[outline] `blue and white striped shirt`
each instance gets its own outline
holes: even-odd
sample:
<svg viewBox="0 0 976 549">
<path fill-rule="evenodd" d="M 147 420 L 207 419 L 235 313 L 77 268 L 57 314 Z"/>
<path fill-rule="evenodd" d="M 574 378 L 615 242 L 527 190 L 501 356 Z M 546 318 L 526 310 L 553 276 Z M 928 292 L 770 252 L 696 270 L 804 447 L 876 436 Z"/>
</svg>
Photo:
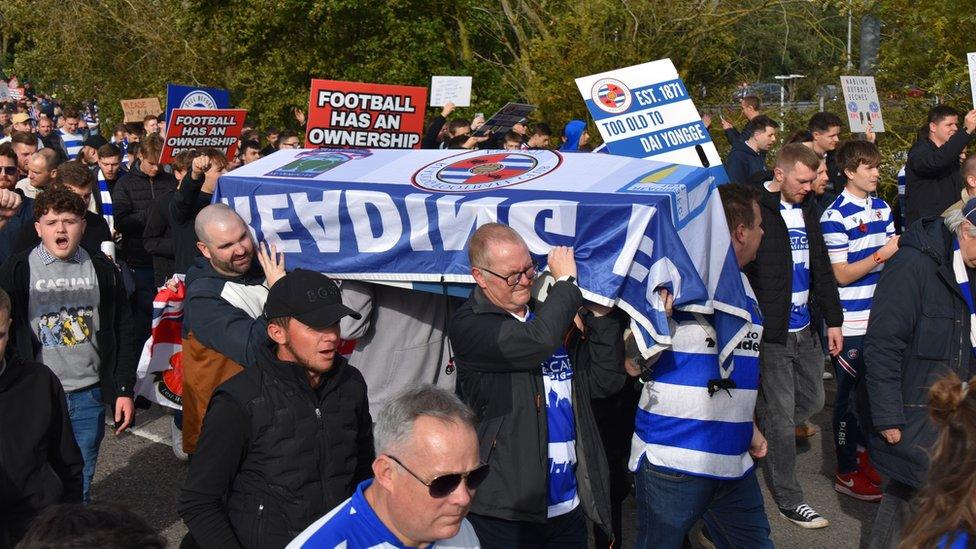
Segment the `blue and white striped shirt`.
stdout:
<svg viewBox="0 0 976 549">
<path fill-rule="evenodd" d="M 744 326 L 745 334 L 732 355 L 732 370 L 729 376 L 736 386 L 727 393 L 723 389 L 709 397 L 707 389 L 708 381 L 721 377 L 713 315 L 675 311 L 671 321 L 674 327 L 671 347 L 660 354 L 650 371 L 651 382 L 645 383 L 638 406 L 629 465 L 631 471 L 637 471 L 644 456 L 653 465 L 696 476 L 723 479 L 739 479 L 749 472 L 754 464 L 748 452 L 753 433 L 753 418 L 759 382 L 759 353 L 762 334 L 762 317 L 750 285 L 743 275 L 743 282 L 749 298 L 752 324 Z"/>
<path fill-rule="evenodd" d="M 78 133 L 74 134 L 68 133 L 63 129 L 59 129 L 69 160 L 73 160 L 76 159 L 82 148 L 84 140 L 84 136 Z"/>
<path fill-rule="evenodd" d="M 845 189 L 824 213 L 821 219 L 821 227 L 831 264 L 845 263 L 851 264 L 871 256 L 894 235 L 894 226 L 891 209 L 882 199 L 874 197 L 858 198 Z M 845 286 L 839 286 L 839 296 L 844 313 L 843 336 L 863 336 L 866 332 L 873 296 L 883 265 L 878 264 L 862 278 Z"/>
<path fill-rule="evenodd" d="M 360 483 L 352 496 L 312 524 L 287 545 L 287 549 L 318 549 L 322 548 L 365 549 L 394 549 L 407 547 L 387 527 L 371 508 L 364 495 L 364 491 L 372 484 L 373 478 Z M 450 539 L 436 541 L 428 547 L 434 549 L 477 549 L 481 546 L 473 528 L 467 519 L 462 519 L 458 533 Z"/>
<path fill-rule="evenodd" d="M 791 308 L 789 327 L 789 332 L 797 332 L 807 327 L 810 323 L 810 313 L 808 305 L 810 281 L 810 267 L 809 244 L 803 215 L 802 205 L 781 202 L 780 212 L 785 222 L 787 228 L 792 251 L 792 258 L 793 262 Z"/>
</svg>

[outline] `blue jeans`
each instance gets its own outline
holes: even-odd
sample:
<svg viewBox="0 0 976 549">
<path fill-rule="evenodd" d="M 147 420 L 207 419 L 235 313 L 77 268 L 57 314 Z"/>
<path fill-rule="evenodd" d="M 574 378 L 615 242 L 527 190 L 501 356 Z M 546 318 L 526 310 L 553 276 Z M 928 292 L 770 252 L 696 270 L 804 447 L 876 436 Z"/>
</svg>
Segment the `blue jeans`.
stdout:
<svg viewBox="0 0 976 549">
<path fill-rule="evenodd" d="M 97 385 L 91 388 L 71 392 L 66 394 L 69 415 L 76 442 L 81 452 L 84 464 L 83 473 L 83 501 L 88 504 L 91 500 L 90 493 L 90 487 L 94 475 L 100 444 L 104 436 L 105 426 L 105 407 L 101 399 L 101 390 Z"/>
<path fill-rule="evenodd" d="M 866 438 L 859 424 L 854 407 L 855 388 L 864 376 L 863 336 L 844 337 L 844 348 L 838 356 L 831 359 L 834 367 L 837 387 L 836 399 L 832 418 L 837 459 L 837 471 L 841 474 L 848 474 L 858 470 L 857 455 L 857 446 L 866 447 Z"/>
<path fill-rule="evenodd" d="M 754 469 L 738 480 L 724 480 L 688 475 L 653 465 L 644 457 L 635 476 L 638 521 L 636 549 L 664 548 L 680 549 L 688 533 L 699 519 L 703 519 L 716 548 L 772 548 L 769 523 L 764 508 L 763 498 Z"/>
</svg>

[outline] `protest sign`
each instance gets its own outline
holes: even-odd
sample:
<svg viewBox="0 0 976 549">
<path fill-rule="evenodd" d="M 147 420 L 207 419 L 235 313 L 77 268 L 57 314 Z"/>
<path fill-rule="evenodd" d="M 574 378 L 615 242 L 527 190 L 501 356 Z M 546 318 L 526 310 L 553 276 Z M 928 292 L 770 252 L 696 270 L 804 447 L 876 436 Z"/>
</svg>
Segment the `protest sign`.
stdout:
<svg viewBox="0 0 976 549">
<path fill-rule="evenodd" d="M 137 122 L 142 123 L 147 115 L 158 116 L 162 111 L 158 98 L 150 97 L 151 98 L 129 99 L 120 100 L 121 105 L 124 112 L 124 123 Z"/>
<path fill-rule="evenodd" d="M 867 132 L 869 121 L 872 125 L 872 132 L 880 133 L 885 131 L 880 104 L 874 78 L 870 76 L 841 76 L 840 78 L 851 132 Z"/>
<path fill-rule="evenodd" d="M 514 125 L 524 118 L 527 118 L 536 107 L 533 105 L 517 103 L 508 103 L 501 109 L 494 114 L 481 126 L 472 134 L 475 136 L 482 136 L 491 133 L 498 135 L 502 135 L 511 130 Z"/>
<path fill-rule="evenodd" d="M 8 87 L 8 92 L 11 100 L 19 101 L 25 97 L 25 92 L 24 88 L 16 87 Z"/>
<path fill-rule="evenodd" d="M 306 267 L 338 278 L 419 284 L 472 283 L 466 245 L 475 227 L 493 220 L 511 225 L 524 239 L 534 260 L 542 262 L 552 246 L 574 246 L 578 260 L 578 282 L 586 298 L 607 305 L 620 305 L 635 321 L 632 325 L 648 348 L 655 342 L 670 342 L 668 320 L 655 288 L 666 287 L 676 296 L 678 309 L 717 314 L 722 353 L 730 352 L 748 321 L 745 291 L 732 248 L 721 202 L 715 189 L 724 172 L 721 166 L 703 168 L 598 154 L 564 154 L 548 150 L 503 151 L 318 149 L 281 151 L 223 175 L 214 199 L 230 204 L 255 231 L 257 239 L 277 245 L 290 269 Z"/>
<path fill-rule="evenodd" d="M 576 83 L 596 124 L 611 154 L 664 161 L 688 165 L 719 166 L 722 162 L 698 111 L 670 59 L 660 60 L 576 79 Z"/>
<path fill-rule="evenodd" d="M 167 84 L 166 114 L 165 121 L 170 122 L 173 109 L 230 109 L 230 94 L 228 90 L 216 88 L 186 86 L 173 84 Z"/>
<path fill-rule="evenodd" d="M 968 67 L 970 79 L 972 99 L 974 108 L 976 108 L 976 52 L 967 53 Z"/>
<path fill-rule="evenodd" d="M 10 95 L 8 86 L 6 82 L 0 80 L 0 102 L 12 101 L 12 99 Z"/>
<path fill-rule="evenodd" d="M 419 87 L 350 82 L 314 79 L 311 84 L 306 133 L 306 147 L 420 148 L 423 135 L 427 88 Z"/>
<path fill-rule="evenodd" d="M 430 95 L 430 106 L 444 106 L 447 102 L 451 102 L 458 107 L 465 107 L 470 106 L 472 81 L 472 77 L 468 76 L 433 76 L 431 80 Z"/>
<path fill-rule="evenodd" d="M 176 109 L 171 112 L 172 122 L 168 125 L 160 163 L 171 163 L 175 156 L 184 150 L 211 147 L 225 151 L 228 160 L 232 159 L 238 149 L 238 139 L 242 131 L 247 111 L 242 109 Z"/>
</svg>

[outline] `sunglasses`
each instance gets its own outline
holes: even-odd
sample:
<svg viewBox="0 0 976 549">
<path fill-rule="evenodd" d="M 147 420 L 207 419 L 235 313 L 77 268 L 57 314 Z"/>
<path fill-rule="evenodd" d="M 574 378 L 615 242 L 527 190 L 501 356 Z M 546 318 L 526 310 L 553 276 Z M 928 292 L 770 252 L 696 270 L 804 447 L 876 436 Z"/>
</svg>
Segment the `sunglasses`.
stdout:
<svg viewBox="0 0 976 549">
<path fill-rule="evenodd" d="M 469 490 L 476 490 L 488 475 L 490 469 L 488 464 L 484 463 L 473 469 L 467 472 L 446 474 L 436 477 L 429 482 L 424 480 L 419 476 L 407 467 L 398 459 L 391 455 L 387 454 L 388 457 L 409 473 L 417 480 L 428 487 L 430 496 L 436 499 L 444 498 L 456 490 L 462 481 L 466 481 L 466 485 Z"/>
<path fill-rule="evenodd" d="M 0 172 L 1 170 L 3 174 L 8 175 L 16 175 L 18 172 L 18 168 L 15 166 L 2 166 L 4 167 L 0 167 Z"/>
</svg>

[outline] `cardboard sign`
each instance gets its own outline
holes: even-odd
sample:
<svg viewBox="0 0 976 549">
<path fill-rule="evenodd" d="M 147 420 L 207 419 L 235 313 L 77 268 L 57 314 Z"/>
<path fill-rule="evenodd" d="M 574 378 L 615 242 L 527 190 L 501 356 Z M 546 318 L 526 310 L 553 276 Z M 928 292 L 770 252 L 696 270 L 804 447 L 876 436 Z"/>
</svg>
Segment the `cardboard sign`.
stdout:
<svg viewBox="0 0 976 549">
<path fill-rule="evenodd" d="M 10 96 L 10 100 L 19 101 L 25 97 L 25 92 L 24 88 L 18 87 L 9 87 L 8 90 Z"/>
<path fill-rule="evenodd" d="M 150 97 L 151 98 L 131 99 L 126 99 L 120 100 L 121 105 L 124 112 L 124 123 L 137 122 L 141 123 L 148 115 L 157 116 L 163 112 L 158 98 Z"/>
<path fill-rule="evenodd" d="M 443 106 L 448 102 L 453 102 L 456 107 L 465 107 L 470 106 L 472 82 L 472 77 L 468 76 L 433 76 L 431 80 L 430 95 L 430 106 Z"/>
<path fill-rule="evenodd" d="M 970 79 L 972 97 L 974 108 L 976 108 L 976 52 L 967 53 L 968 67 Z"/>
<path fill-rule="evenodd" d="M 187 86 L 167 84 L 166 114 L 165 121 L 170 121 L 173 109 L 230 109 L 230 92 L 225 89 Z"/>
<path fill-rule="evenodd" d="M 486 135 L 490 132 L 496 135 L 503 135 L 512 129 L 514 125 L 524 118 L 526 118 L 535 110 L 536 106 L 527 104 L 515 103 L 508 103 L 501 109 L 495 113 L 481 126 L 471 135 L 480 136 Z"/>
<path fill-rule="evenodd" d="M 238 139 L 242 131 L 247 111 L 242 109 L 176 109 L 171 112 L 171 121 L 168 125 L 160 163 L 171 163 L 177 154 L 185 150 L 211 147 L 225 151 L 228 160 L 232 159 L 238 149 Z"/>
<path fill-rule="evenodd" d="M 840 78 L 851 132 L 862 133 L 867 131 L 869 121 L 872 125 L 872 132 L 880 133 L 885 131 L 880 104 L 874 78 L 870 76 L 841 76 Z"/>
<path fill-rule="evenodd" d="M 375 84 L 313 79 L 311 84 L 305 146 L 309 148 L 329 147 L 384 148 L 419 148 L 424 130 L 424 117 L 426 105 L 427 88 L 421 87 Z"/>
<path fill-rule="evenodd" d="M 660 60 L 576 79 L 576 84 L 611 154 L 641 158 L 651 158 L 658 161 L 707 167 L 721 165 L 721 159 L 702 121 L 700 115 L 670 59 Z"/>
</svg>

